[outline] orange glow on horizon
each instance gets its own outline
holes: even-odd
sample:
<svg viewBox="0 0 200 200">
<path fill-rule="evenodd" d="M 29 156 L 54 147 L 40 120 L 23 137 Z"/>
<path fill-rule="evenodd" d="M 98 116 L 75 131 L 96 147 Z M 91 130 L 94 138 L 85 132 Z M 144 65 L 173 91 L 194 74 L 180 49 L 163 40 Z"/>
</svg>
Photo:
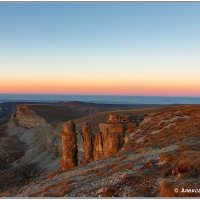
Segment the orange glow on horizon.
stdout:
<svg viewBox="0 0 200 200">
<path fill-rule="evenodd" d="M 0 93 L 31 94 L 71 94 L 94 95 L 130 95 L 153 96 L 200 96 L 200 81 L 191 77 L 181 81 L 178 78 L 174 77 L 162 79 L 162 77 L 145 76 L 142 80 L 141 77 L 133 76 L 135 77 L 117 76 L 94 76 L 90 75 L 74 76 L 49 76 L 43 77 L 41 74 L 36 77 L 29 75 L 24 78 L 17 76 L 13 74 L 0 80 Z"/>
<path fill-rule="evenodd" d="M 16 83 L 15 85 L 12 83 L 7 84 L 7 83 L 1 84 L 0 93 L 6 93 L 35 94 L 80 94 L 85 95 L 83 94 L 90 95 L 88 94 L 95 95 L 129 95 L 164 96 L 200 96 L 200 90 L 198 86 L 180 85 L 175 85 L 159 84 L 153 83 L 145 84 L 137 83 L 127 84 L 121 82 L 117 83 L 109 84 L 105 81 L 104 83 L 95 83 L 89 82 L 81 83 L 83 82 L 77 83 L 70 83 L 72 82 L 66 83 L 60 83 L 55 84 L 55 82 L 43 83 L 40 82 L 36 83 Z"/>
</svg>

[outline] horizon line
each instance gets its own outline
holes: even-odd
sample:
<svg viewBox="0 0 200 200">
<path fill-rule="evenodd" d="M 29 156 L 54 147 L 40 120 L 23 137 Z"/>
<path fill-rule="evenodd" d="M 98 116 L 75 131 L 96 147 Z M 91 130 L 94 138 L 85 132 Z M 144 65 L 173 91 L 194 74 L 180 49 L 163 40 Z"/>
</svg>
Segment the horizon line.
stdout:
<svg viewBox="0 0 200 200">
<path fill-rule="evenodd" d="M 75 93 L 77 94 L 69 93 L 44 93 L 46 94 L 42 93 L 1 93 L 0 91 L 0 95 L 33 95 L 48 96 L 52 95 L 50 96 L 105 96 L 122 97 L 163 97 L 170 98 L 168 97 L 173 98 L 200 98 L 200 94 L 199 96 L 193 96 L 177 95 L 178 96 L 170 95 L 136 95 L 138 94 L 133 95 L 129 94 L 130 95 L 126 94 L 81 94 Z"/>
</svg>

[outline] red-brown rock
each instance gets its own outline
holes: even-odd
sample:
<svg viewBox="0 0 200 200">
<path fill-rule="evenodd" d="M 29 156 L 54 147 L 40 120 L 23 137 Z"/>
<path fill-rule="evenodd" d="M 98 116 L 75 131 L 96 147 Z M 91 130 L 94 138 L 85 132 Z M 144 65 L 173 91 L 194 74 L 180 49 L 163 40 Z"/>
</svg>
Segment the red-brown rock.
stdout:
<svg viewBox="0 0 200 200">
<path fill-rule="evenodd" d="M 77 148 L 76 139 L 75 124 L 71 121 L 67 121 L 63 126 L 63 130 L 61 135 L 62 139 L 62 155 L 61 166 L 60 166 L 62 171 L 65 171 L 70 169 L 73 168 L 78 165 L 78 159 L 77 155 L 78 151 Z"/>
<path fill-rule="evenodd" d="M 130 133 L 134 132 L 136 128 L 136 124 L 132 122 L 128 122 L 130 123 L 127 123 L 127 129 L 126 133 Z"/>
<path fill-rule="evenodd" d="M 123 145 L 124 129 L 124 125 L 119 123 L 114 123 L 116 124 L 99 124 L 100 132 L 95 136 L 94 143 L 94 160 L 98 160 L 100 159 L 107 158 L 114 155 L 121 149 Z"/>
<path fill-rule="evenodd" d="M 94 160 L 98 160 L 104 158 L 104 148 L 102 136 L 102 133 L 99 133 L 95 135 L 93 144 L 94 146 L 93 157 L 94 155 Z"/>
<path fill-rule="evenodd" d="M 115 114 L 110 114 L 108 118 L 108 123 L 113 124 L 114 123 L 118 123 L 119 121 L 119 116 Z"/>
<path fill-rule="evenodd" d="M 131 116 L 126 114 L 117 115 L 115 114 L 110 114 L 108 118 L 108 119 L 107 123 L 103 123 L 99 124 L 99 125 L 100 132 L 99 133 L 95 135 L 94 142 L 94 160 L 97 160 L 107 158 L 116 154 L 123 146 L 124 142 L 125 134 L 127 134 L 134 131 L 136 127 L 136 125 L 133 121 Z"/>
<path fill-rule="evenodd" d="M 122 123 L 128 123 L 132 122 L 132 119 L 130 115 L 125 114 L 121 114 L 119 117 L 119 121 Z"/>
<path fill-rule="evenodd" d="M 82 136 L 83 140 L 84 154 L 84 163 L 88 163 L 92 161 L 93 161 L 93 136 L 91 131 L 91 127 L 88 123 L 84 123 L 82 126 Z"/>
<path fill-rule="evenodd" d="M 41 117 L 35 112 L 31 109 L 30 109 L 28 105 L 23 104 L 21 105 L 17 105 L 16 109 L 16 113 L 15 114 L 12 118 L 16 123 L 18 126 L 29 129 L 32 128 L 34 128 L 40 126 L 46 125 L 46 123 L 45 119 Z"/>
</svg>

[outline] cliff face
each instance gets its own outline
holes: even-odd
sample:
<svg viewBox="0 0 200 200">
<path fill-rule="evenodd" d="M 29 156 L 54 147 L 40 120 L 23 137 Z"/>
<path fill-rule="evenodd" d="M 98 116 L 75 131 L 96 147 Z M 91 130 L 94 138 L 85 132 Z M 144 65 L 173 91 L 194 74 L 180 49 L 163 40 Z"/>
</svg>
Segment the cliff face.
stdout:
<svg viewBox="0 0 200 200">
<path fill-rule="evenodd" d="M 42 117 L 36 112 L 31 109 L 31 106 L 23 104 L 17 105 L 15 114 L 13 115 L 11 119 L 6 125 L 6 129 L 5 131 L 7 135 L 13 136 L 17 136 L 24 145 L 24 155 L 20 159 L 19 163 L 26 163 L 24 164 L 33 163 L 37 163 L 38 167 L 42 169 L 44 175 L 50 171 L 55 171 L 59 169 L 60 165 L 61 149 L 61 145 L 60 132 L 58 132 L 56 127 L 49 123 Z"/>
<path fill-rule="evenodd" d="M 17 124 L 18 125 L 24 128 L 33 128 L 39 126 L 41 126 L 47 122 L 44 119 L 38 115 L 26 105 L 17 105 L 16 109 L 16 113 L 14 117 L 15 120 Z"/>
<path fill-rule="evenodd" d="M 91 127 L 88 123 L 84 123 L 82 126 L 83 150 L 84 148 L 84 163 L 88 163 L 94 160 L 98 160 L 108 158 L 114 155 L 123 147 L 125 134 L 134 129 L 134 123 L 130 117 L 126 115 L 118 115 L 110 114 L 109 118 L 107 123 L 103 123 L 99 124 L 100 133 L 99 131 L 94 137 L 91 131 Z M 62 134 L 61 132 L 62 144 L 62 154 L 61 169 L 66 170 L 71 168 L 77 165 L 77 143 L 76 145 L 77 137 L 77 130 L 75 130 L 75 124 L 69 121 L 64 124 Z"/>
<path fill-rule="evenodd" d="M 122 147 L 123 146 L 124 130 L 124 125 L 119 123 L 115 123 L 117 124 L 99 124 L 100 132 L 97 134 L 96 135 L 94 141 L 94 160 L 97 160 L 109 157 L 116 154 Z"/>
<path fill-rule="evenodd" d="M 97 160 L 107 158 L 116 154 L 123 146 L 124 142 L 124 138 L 127 133 L 132 132 L 137 127 L 131 118 L 131 116 L 125 115 L 120 115 L 110 114 L 107 123 L 103 123 L 99 124 L 100 133 L 99 131 L 99 133 L 95 135 L 94 144 L 94 160 Z"/>
</svg>

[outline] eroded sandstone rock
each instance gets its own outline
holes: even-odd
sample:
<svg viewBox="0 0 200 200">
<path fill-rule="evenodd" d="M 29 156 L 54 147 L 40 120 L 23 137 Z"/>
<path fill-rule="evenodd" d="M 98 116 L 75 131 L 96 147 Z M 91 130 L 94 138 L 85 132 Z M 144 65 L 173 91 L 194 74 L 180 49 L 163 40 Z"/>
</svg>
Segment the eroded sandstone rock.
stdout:
<svg viewBox="0 0 200 200">
<path fill-rule="evenodd" d="M 119 121 L 122 123 L 131 123 L 132 121 L 132 117 L 130 115 L 126 114 L 121 114 L 119 117 Z"/>
<path fill-rule="evenodd" d="M 13 119 L 16 123 L 18 125 L 24 128 L 28 128 L 27 129 L 36 127 L 37 126 L 42 126 L 47 123 L 46 122 L 43 118 L 38 115 L 26 105 L 22 104 L 23 105 L 17 105 L 16 110 L 16 112 L 14 116 L 13 115 Z"/>
<path fill-rule="evenodd" d="M 88 163 L 92 161 L 93 161 L 93 136 L 91 131 L 91 127 L 88 123 L 84 123 L 82 126 L 82 136 L 83 140 L 84 154 L 84 163 Z"/>
<path fill-rule="evenodd" d="M 121 149 L 123 145 L 124 129 L 124 125 L 122 124 L 101 124 L 99 125 L 100 129 L 100 132 L 95 136 L 94 145 L 94 160 L 98 160 L 103 158 L 107 158 L 114 155 Z"/>
<path fill-rule="evenodd" d="M 62 171 L 65 171 L 70 169 L 73 168 L 78 165 L 78 156 L 77 158 L 78 151 L 76 142 L 76 136 L 75 125 L 71 120 L 64 123 L 63 128 L 63 130 L 61 134 L 62 140 L 62 155 L 61 166 L 60 166 Z"/>
<path fill-rule="evenodd" d="M 132 119 L 129 115 L 120 115 L 110 114 L 107 123 L 100 123 L 99 126 L 100 131 L 94 137 L 91 131 L 91 127 L 88 123 L 84 123 L 81 128 L 82 128 L 82 133 L 81 133 L 83 141 L 84 157 L 84 163 L 88 163 L 94 160 L 98 160 L 107 158 L 114 155 L 123 147 L 125 135 L 127 133 L 134 130 L 136 126 Z M 63 127 L 62 138 L 62 155 L 61 169 L 64 170 L 70 169 L 74 167 L 78 164 L 77 152 L 75 124 L 71 121 L 66 122 Z"/>
<path fill-rule="evenodd" d="M 128 134 L 134 132 L 136 128 L 136 124 L 133 122 L 128 122 L 126 126 L 127 131 L 126 131 Z"/>
<path fill-rule="evenodd" d="M 110 124 L 114 123 L 118 123 L 119 121 L 119 115 L 114 114 L 110 114 L 108 118 L 108 123 L 112 123 Z"/>
<path fill-rule="evenodd" d="M 99 131 L 99 133 L 95 135 L 94 142 L 94 160 L 97 160 L 107 158 L 114 155 L 123 147 L 125 135 L 129 133 L 134 131 L 136 127 L 136 125 L 133 121 L 131 117 L 131 116 L 124 114 L 118 115 L 114 114 L 110 114 L 108 118 L 108 119 L 107 123 L 103 123 L 99 124 L 100 133 Z"/>
<path fill-rule="evenodd" d="M 96 135 L 94 141 L 94 160 L 98 160 L 100 159 L 107 158 L 114 155 L 121 149 L 123 145 L 124 133 L 124 128 L 125 128 L 124 124 L 120 123 L 120 119 L 118 115 L 111 114 L 109 117 L 108 122 L 109 123 L 105 123 L 99 124 L 100 132 L 97 134 Z"/>
<path fill-rule="evenodd" d="M 94 144 L 93 142 L 94 146 L 94 150 L 93 152 L 94 160 L 98 160 L 104 158 L 104 148 L 102 136 L 102 133 L 99 133 L 95 135 L 94 140 Z"/>
</svg>

